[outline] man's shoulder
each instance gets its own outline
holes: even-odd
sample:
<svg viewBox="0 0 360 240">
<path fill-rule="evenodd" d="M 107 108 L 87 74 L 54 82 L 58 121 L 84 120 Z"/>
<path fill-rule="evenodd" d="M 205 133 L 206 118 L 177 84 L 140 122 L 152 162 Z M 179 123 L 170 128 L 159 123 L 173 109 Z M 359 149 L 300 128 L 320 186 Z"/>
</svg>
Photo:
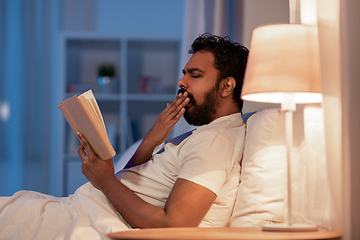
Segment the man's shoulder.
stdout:
<svg viewBox="0 0 360 240">
<path fill-rule="evenodd" d="M 170 140 L 166 141 L 166 143 L 172 143 L 175 145 L 179 145 L 182 141 L 186 139 L 191 142 L 194 141 L 199 141 L 199 139 L 212 141 L 215 137 L 222 137 L 225 139 L 234 138 L 242 138 L 244 132 L 245 126 L 242 120 L 242 117 L 240 113 L 238 113 L 219 118 L 215 120 L 209 124 L 204 125 L 190 131 L 184 133 Z"/>
<path fill-rule="evenodd" d="M 190 141 L 212 141 L 215 139 L 222 139 L 232 145 L 237 143 L 243 142 L 245 135 L 245 125 L 242 120 L 241 114 L 235 114 L 217 119 L 213 122 L 207 125 L 202 126 L 193 131 Z"/>
<path fill-rule="evenodd" d="M 196 132 L 199 133 L 203 132 L 206 133 L 224 133 L 234 131 L 241 131 L 242 128 L 244 128 L 244 124 L 242 120 L 241 113 L 237 113 L 221 117 L 217 119 L 206 125 L 201 126 L 196 129 Z"/>
</svg>

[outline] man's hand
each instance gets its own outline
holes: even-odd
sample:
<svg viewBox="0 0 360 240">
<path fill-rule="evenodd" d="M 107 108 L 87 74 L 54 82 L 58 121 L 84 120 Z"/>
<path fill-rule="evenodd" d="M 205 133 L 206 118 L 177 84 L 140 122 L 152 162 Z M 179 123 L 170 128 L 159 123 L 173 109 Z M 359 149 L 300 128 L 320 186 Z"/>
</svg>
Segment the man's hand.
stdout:
<svg viewBox="0 0 360 240">
<path fill-rule="evenodd" d="M 189 102 L 188 93 L 187 92 L 183 93 L 179 93 L 176 97 L 172 102 L 167 104 L 167 106 L 160 114 L 154 125 L 144 138 L 142 142 L 135 153 L 131 159 L 125 167 L 127 168 L 142 164 L 150 159 L 155 148 L 166 140 L 174 125 L 178 122 L 185 111 L 185 107 Z"/>
<path fill-rule="evenodd" d="M 183 93 L 179 93 L 175 99 L 170 103 L 168 103 L 166 108 L 162 111 L 154 124 L 152 128 L 145 137 L 152 140 L 156 146 L 160 144 L 165 141 L 175 124 L 179 121 L 181 117 L 185 112 L 185 106 L 189 103 L 188 92 Z"/>
<path fill-rule="evenodd" d="M 101 160 L 95 153 L 86 139 L 80 132 L 77 135 L 81 143 L 81 144 L 78 150 L 78 153 L 83 163 L 81 169 L 82 167 L 82 172 L 85 176 L 92 184 L 92 185 L 101 190 L 103 186 L 113 179 L 117 181 L 114 175 L 114 168 L 113 164 L 112 159 L 105 160 Z"/>
</svg>

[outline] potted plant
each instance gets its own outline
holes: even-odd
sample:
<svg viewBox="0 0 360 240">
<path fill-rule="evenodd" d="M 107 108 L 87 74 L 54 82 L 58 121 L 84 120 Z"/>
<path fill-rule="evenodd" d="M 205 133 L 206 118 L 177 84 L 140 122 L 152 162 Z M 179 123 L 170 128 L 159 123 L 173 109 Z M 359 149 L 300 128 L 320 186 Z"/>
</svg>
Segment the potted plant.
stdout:
<svg viewBox="0 0 360 240">
<path fill-rule="evenodd" d="M 115 68 L 113 64 L 103 64 L 99 66 L 98 72 L 98 76 L 101 77 L 114 77 L 115 75 Z"/>
<path fill-rule="evenodd" d="M 102 93 L 114 93 L 118 92 L 118 89 L 117 80 L 115 77 L 115 69 L 114 64 L 109 64 L 103 63 L 105 64 L 100 65 L 98 69 L 98 74 L 99 78 L 98 82 L 99 86 L 99 92 Z"/>
</svg>

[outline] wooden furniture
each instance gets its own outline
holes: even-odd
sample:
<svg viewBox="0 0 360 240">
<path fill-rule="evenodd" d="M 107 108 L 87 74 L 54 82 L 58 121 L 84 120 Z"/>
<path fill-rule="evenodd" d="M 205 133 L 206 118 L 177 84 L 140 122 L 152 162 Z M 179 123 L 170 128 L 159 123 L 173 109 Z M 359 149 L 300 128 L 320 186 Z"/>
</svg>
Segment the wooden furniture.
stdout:
<svg viewBox="0 0 360 240">
<path fill-rule="evenodd" d="M 112 239 L 121 240 L 119 239 L 148 240 L 215 240 L 215 239 L 219 240 L 250 239 L 254 240 L 267 239 L 275 239 L 279 240 L 290 239 L 334 239 L 332 240 L 340 239 L 341 235 L 340 233 L 332 232 L 323 230 L 307 232 L 272 232 L 264 231 L 260 228 L 164 228 L 160 229 L 145 229 L 111 233 L 107 235 Z"/>
</svg>

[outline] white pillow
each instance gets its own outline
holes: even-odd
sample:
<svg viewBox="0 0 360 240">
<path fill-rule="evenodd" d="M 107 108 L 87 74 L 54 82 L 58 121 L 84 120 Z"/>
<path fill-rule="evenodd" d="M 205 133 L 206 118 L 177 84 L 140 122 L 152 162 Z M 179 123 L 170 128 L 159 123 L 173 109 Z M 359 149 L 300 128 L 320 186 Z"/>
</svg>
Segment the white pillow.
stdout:
<svg viewBox="0 0 360 240">
<path fill-rule="evenodd" d="M 266 223 L 275 221 L 279 222 L 283 221 L 284 209 L 285 172 L 286 162 L 285 134 L 284 115 L 280 109 L 266 109 L 252 115 L 247 122 L 245 145 L 244 153 L 242 163 L 241 180 L 233 212 L 229 224 L 230 227 L 259 227 Z"/>
</svg>

